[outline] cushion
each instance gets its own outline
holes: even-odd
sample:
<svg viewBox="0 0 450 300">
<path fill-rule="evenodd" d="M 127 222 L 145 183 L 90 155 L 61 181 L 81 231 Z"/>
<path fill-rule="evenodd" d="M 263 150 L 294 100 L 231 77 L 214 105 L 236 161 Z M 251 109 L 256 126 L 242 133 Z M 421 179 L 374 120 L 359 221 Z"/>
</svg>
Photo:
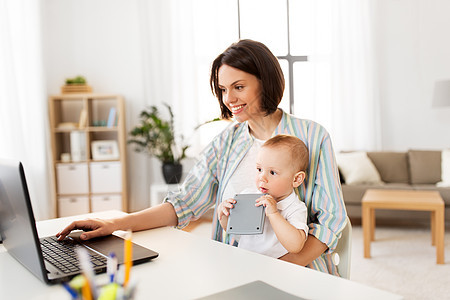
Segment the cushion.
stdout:
<svg viewBox="0 0 450 300">
<path fill-rule="evenodd" d="M 441 151 L 415 150 L 408 150 L 408 157 L 410 169 L 410 176 L 411 184 L 435 184 L 441 180 Z"/>
<path fill-rule="evenodd" d="M 441 154 L 441 177 L 442 181 L 437 184 L 438 186 L 443 187 L 450 187 L 450 149 L 444 149 Z"/>
<path fill-rule="evenodd" d="M 365 152 L 357 151 L 359 152 L 339 153 L 336 157 L 338 166 L 344 178 L 346 184 L 352 185 L 353 184 L 359 184 L 363 183 L 370 184 L 382 184 L 380 176 L 377 170 L 374 165 Z"/>
<path fill-rule="evenodd" d="M 415 190 L 436 191 L 438 191 L 444 202 L 447 211 L 449 209 L 450 205 L 450 187 L 441 187 L 437 186 L 434 184 L 425 184 L 423 185 L 415 185 L 413 186 Z M 447 213 L 446 213 L 447 215 L 449 214 Z"/>
<path fill-rule="evenodd" d="M 369 157 L 375 166 L 379 173 L 382 181 L 386 183 L 410 183 L 409 176 L 408 157 L 406 152 L 395 152 L 381 151 L 379 152 L 367 152 L 368 157 Z"/>
</svg>

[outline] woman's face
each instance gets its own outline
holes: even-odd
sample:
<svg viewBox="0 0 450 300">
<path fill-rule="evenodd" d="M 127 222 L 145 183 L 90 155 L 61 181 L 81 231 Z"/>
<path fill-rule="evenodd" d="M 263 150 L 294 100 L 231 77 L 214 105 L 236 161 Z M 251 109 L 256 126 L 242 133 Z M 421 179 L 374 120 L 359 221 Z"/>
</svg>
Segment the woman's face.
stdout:
<svg viewBox="0 0 450 300">
<path fill-rule="evenodd" d="M 260 83 L 256 76 L 224 64 L 219 68 L 218 75 L 219 87 L 222 92 L 222 100 L 225 105 L 232 113 L 237 122 L 242 122 L 253 119 L 255 117 L 264 115 L 260 108 L 260 96 L 261 90 Z"/>
</svg>

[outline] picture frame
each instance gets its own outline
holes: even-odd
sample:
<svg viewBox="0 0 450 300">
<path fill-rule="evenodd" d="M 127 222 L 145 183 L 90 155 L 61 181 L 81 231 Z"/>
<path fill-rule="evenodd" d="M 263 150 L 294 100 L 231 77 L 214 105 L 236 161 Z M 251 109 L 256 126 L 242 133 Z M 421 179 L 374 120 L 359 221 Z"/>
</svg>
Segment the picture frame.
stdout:
<svg viewBox="0 0 450 300">
<path fill-rule="evenodd" d="M 99 141 L 95 141 L 91 142 L 91 146 L 92 158 L 94 160 L 112 160 L 119 159 L 120 155 L 119 154 L 118 145 L 116 140 L 97 140 Z"/>
</svg>

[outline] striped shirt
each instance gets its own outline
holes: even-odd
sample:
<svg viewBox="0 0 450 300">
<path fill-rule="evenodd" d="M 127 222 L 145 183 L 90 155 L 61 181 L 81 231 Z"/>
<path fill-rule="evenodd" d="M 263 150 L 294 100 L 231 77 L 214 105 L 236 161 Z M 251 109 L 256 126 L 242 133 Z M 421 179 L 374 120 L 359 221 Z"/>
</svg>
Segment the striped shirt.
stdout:
<svg viewBox="0 0 450 300">
<path fill-rule="evenodd" d="M 310 162 L 306 181 L 295 190 L 300 199 L 305 202 L 308 210 L 308 218 L 309 234 L 314 236 L 328 246 L 328 250 L 307 266 L 326 273 L 338 275 L 337 271 L 331 260 L 331 254 L 334 250 L 346 224 L 346 211 L 330 136 L 326 130 L 319 124 L 309 120 L 300 119 L 283 112 L 282 119 L 272 135 L 287 134 L 293 135 L 301 139 L 309 149 Z M 192 220 L 198 219 L 210 208 L 214 206 L 215 210 L 212 225 L 212 239 L 230 244 L 236 245 L 235 241 L 224 232 L 218 221 L 216 210 L 222 200 L 224 190 L 235 170 L 252 145 L 254 139 L 250 134 L 247 122 L 239 123 L 235 122 L 217 136 L 213 140 L 202 153 L 198 161 L 189 173 L 178 191 L 166 197 L 165 201 L 172 203 L 178 217 L 178 228 L 183 228 Z"/>
</svg>

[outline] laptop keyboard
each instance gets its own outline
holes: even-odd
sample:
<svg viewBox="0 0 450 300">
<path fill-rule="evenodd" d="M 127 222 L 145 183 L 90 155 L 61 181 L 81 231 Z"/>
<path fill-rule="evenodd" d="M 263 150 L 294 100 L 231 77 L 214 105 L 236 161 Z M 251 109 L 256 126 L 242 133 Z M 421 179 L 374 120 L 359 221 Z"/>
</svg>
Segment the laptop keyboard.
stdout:
<svg viewBox="0 0 450 300">
<path fill-rule="evenodd" d="M 65 274 L 82 271 L 75 248 L 80 246 L 75 242 L 68 240 L 58 241 L 56 237 L 46 237 L 41 239 L 40 238 L 40 242 L 44 259 L 51 263 Z M 93 268 L 106 267 L 106 258 L 100 255 L 93 252 L 89 251 L 90 258 Z"/>
</svg>

